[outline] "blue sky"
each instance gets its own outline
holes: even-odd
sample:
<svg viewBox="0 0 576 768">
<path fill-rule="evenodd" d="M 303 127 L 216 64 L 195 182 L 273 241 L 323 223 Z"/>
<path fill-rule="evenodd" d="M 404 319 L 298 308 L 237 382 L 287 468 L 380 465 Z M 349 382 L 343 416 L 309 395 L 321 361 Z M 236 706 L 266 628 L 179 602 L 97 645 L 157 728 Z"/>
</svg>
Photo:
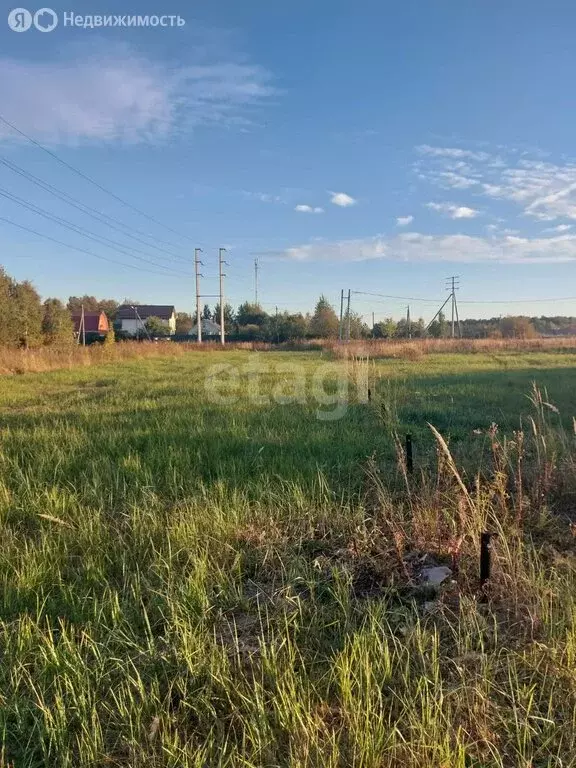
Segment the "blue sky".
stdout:
<svg viewBox="0 0 576 768">
<path fill-rule="evenodd" d="M 226 294 L 233 305 L 254 297 L 253 260 L 258 253 L 260 275 L 259 296 L 266 309 L 311 310 L 320 292 L 337 304 L 341 289 L 415 298 L 419 301 L 353 294 L 353 308 L 369 317 L 400 316 L 410 302 L 412 314 L 429 320 L 444 297 L 444 277 L 459 274 L 462 317 L 510 314 L 576 314 L 576 235 L 576 188 L 575 109 L 571 81 L 575 66 L 576 7 L 570 2 L 435 2 L 256 2 L 252 0 L 159 4 L 148 1 L 53 5 L 61 20 L 53 32 L 12 32 L 5 21 L 0 28 L 0 115 L 111 191 L 169 228 L 161 226 L 111 198 L 8 129 L 0 125 L 0 160 L 0 190 L 117 244 L 96 243 L 2 196 L 0 216 L 82 249 L 133 267 L 112 263 L 67 248 L 0 221 L 0 261 L 16 278 L 31 278 L 44 296 L 86 293 L 175 305 L 191 312 L 194 303 L 193 246 L 203 247 L 203 293 L 217 294 L 217 247 L 227 246 Z M 81 29 L 61 24 L 64 11 L 80 14 L 180 14 L 187 23 L 182 27 Z M 109 228 L 14 172 L 14 164 L 87 206 L 114 218 L 122 231 Z M 140 242 L 125 236 L 138 230 Z"/>
</svg>

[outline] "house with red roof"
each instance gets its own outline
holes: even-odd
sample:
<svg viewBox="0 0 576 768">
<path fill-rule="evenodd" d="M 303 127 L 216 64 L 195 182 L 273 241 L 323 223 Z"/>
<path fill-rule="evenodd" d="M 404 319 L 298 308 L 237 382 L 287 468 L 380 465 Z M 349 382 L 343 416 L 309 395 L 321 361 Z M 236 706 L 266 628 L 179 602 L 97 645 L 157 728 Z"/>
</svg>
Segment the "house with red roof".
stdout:
<svg viewBox="0 0 576 768">
<path fill-rule="evenodd" d="M 110 331 L 110 324 L 107 316 L 104 312 L 96 311 L 86 311 L 83 313 L 84 321 L 84 328 L 82 329 L 82 312 L 73 312 L 72 317 L 75 334 L 81 333 L 83 329 L 86 334 L 91 333 L 104 335 Z"/>
</svg>

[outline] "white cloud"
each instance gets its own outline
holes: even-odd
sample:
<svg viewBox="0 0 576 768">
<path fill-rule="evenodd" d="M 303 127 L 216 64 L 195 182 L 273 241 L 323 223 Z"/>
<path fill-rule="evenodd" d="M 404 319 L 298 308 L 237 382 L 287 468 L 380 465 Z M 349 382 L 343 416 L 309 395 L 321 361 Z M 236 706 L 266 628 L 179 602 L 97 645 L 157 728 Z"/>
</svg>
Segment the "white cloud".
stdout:
<svg viewBox="0 0 576 768">
<path fill-rule="evenodd" d="M 493 224 L 488 224 L 485 228 L 485 230 L 491 233 L 495 233 L 497 236 L 510 235 L 514 235 L 514 236 L 519 234 L 519 230 L 510 228 L 502 227 L 501 225 Z"/>
<path fill-rule="evenodd" d="M 569 231 L 574 225 L 562 224 L 557 226 L 548 228 L 543 230 L 543 232 L 550 233 L 563 233 Z"/>
<path fill-rule="evenodd" d="M 282 197 L 278 195 L 274 195 L 269 193 L 243 191 L 243 194 L 248 197 L 253 198 L 265 203 L 278 203 L 283 202 Z"/>
<path fill-rule="evenodd" d="M 425 206 L 440 213 L 446 214 L 448 216 L 453 219 L 460 219 L 473 218 L 479 215 L 480 211 L 464 206 L 460 206 L 450 203 L 439 203 L 429 202 Z"/>
<path fill-rule="evenodd" d="M 438 174 L 444 181 L 446 187 L 457 189 L 468 189 L 478 184 L 478 180 L 450 171 L 445 171 Z"/>
<path fill-rule="evenodd" d="M 230 59 L 175 67 L 148 59 L 125 46 L 117 46 L 104 50 L 66 49 L 63 59 L 46 62 L 8 58 L 0 59 L 0 101 L 6 114 L 15 125 L 36 138 L 49 143 L 75 143 L 80 141 L 131 142 L 151 141 L 166 137 L 179 130 L 201 125 L 246 121 L 247 110 L 267 97 L 271 92 L 268 73 L 258 66 Z M 14 133 L 4 125 L 0 129 L 0 139 L 15 139 Z"/>
<path fill-rule="evenodd" d="M 290 248 L 282 253 L 282 257 L 299 261 L 351 262 L 376 259 L 410 262 L 495 263 L 555 263 L 576 261 L 576 235 L 566 235 L 554 237 L 525 238 L 508 235 L 499 237 L 486 238 L 463 235 L 431 235 L 416 233 L 403 233 L 390 238 L 380 235 L 366 238 L 328 242 L 314 242 Z"/>
<path fill-rule="evenodd" d="M 409 215 L 406 216 L 396 217 L 396 224 L 398 227 L 402 227 L 407 226 L 413 222 L 415 216 Z"/>
<path fill-rule="evenodd" d="M 521 153 L 509 151 L 507 161 L 484 152 L 474 152 L 454 148 L 434 147 L 424 145 L 416 148 L 423 157 L 418 161 L 416 168 L 419 178 L 433 183 L 443 188 L 460 189 L 470 189 L 473 193 L 497 200 L 512 202 L 520 208 L 524 214 L 541 221 L 552 221 L 559 218 L 576 219 L 576 163 L 555 164 L 543 161 L 537 152 Z"/>
<path fill-rule="evenodd" d="M 294 210 L 298 212 L 307 213 L 319 214 L 324 212 L 324 209 L 320 207 L 313 207 L 309 205 L 305 204 L 296 205 Z"/>
<path fill-rule="evenodd" d="M 343 192 L 331 192 L 331 197 L 330 201 L 335 205 L 342 207 L 347 207 L 355 205 L 357 201 L 349 195 Z"/>
<path fill-rule="evenodd" d="M 485 152 L 477 152 L 458 148 L 436 147 L 424 144 L 416 147 L 417 151 L 422 154 L 437 157 L 442 157 L 462 159 L 463 158 L 474 160 L 483 161 L 490 159 L 490 155 Z"/>
</svg>

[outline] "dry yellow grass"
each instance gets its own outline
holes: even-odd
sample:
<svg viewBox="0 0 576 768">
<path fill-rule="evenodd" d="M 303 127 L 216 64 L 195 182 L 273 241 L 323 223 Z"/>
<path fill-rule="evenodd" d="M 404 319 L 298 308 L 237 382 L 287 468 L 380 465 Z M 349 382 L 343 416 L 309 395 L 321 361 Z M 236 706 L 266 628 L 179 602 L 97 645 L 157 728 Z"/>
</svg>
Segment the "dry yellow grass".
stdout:
<svg viewBox="0 0 576 768">
<path fill-rule="evenodd" d="M 0 375 L 32 373 L 89 366 L 138 358 L 163 357 L 180 357 L 190 352 L 199 351 L 217 351 L 223 348 L 218 342 L 199 345 L 164 342 L 122 342 L 112 345 L 95 344 L 85 347 L 76 345 L 65 348 L 43 347 L 28 350 L 24 349 L 0 348 Z M 255 345 L 248 344 L 233 345 L 237 348 L 253 349 Z"/>
<path fill-rule="evenodd" d="M 402 340 L 354 340 L 348 343 L 341 343 L 336 340 L 312 339 L 277 345 L 261 342 L 230 342 L 224 347 L 218 342 L 204 343 L 200 346 L 195 343 L 148 342 L 123 342 L 113 345 L 95 344 L 85 347 L 75 345 L 67 348 L 43 347 L 28 350 L 22 349 L 0 348 L 0 375 L 32 373 L 89 366 L 138 358 L 163 357 L 180 357 L 191 352 L 208 351 L 217 352 L 226 349 L 240 349 L 250 351 L 268 351 L 274 349 L 288 349 L 296 351 L 321 350 L 338 359 L 359 358 L 392 358 L 418 360 L 429 354 L 454 353 L 474 353 L 571 350 L 576 349 L 576 337 L 564 338 L 507 339 L 424 339 Z"/>
<path fill-rule="evenodd" d="M 474 353 L 538 351 L 571 350 L 576 349 L 576 337 L 556 338 L 510 339 L 426 339 L 400 340 L 354 340 L 348 343 L 340 343 L 336 341 L 321 341 L 314 342 L 330 352 L 337 358 L 357 357 L 417 359 L 425 355 L 437 353 Z"/>
</svg>

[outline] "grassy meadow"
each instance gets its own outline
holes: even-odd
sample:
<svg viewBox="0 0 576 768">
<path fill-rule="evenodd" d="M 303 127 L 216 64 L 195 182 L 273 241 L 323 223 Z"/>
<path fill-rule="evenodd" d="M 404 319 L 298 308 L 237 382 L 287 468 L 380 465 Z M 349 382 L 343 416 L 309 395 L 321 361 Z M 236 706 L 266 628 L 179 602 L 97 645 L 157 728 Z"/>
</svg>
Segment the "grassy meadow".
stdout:
<svg viewBox="0 0 576 768">
<path fill-rule="evenodd" d="M 563 767 L 576 765 L 576 449 L 576 349 L 485 349 L 450 352 L 448 348 L 426 356 L 336 359 L 332 351 L 206 351 L 98 361 L 94 366 L 0 377 L 0 766 L 18 768 L 109 766 L 195 768 L 374 768 Z M 484 592 L 478 586 L 479 535 L 484 529 L 494 533 L 492 578 Z M 449 566 L 453 576 L 437 588 L 422 583 L 425 567 Z M 402 449 L 406 433 L 413 435 L 415 472 L 407 473 Z"/>
</svg>

